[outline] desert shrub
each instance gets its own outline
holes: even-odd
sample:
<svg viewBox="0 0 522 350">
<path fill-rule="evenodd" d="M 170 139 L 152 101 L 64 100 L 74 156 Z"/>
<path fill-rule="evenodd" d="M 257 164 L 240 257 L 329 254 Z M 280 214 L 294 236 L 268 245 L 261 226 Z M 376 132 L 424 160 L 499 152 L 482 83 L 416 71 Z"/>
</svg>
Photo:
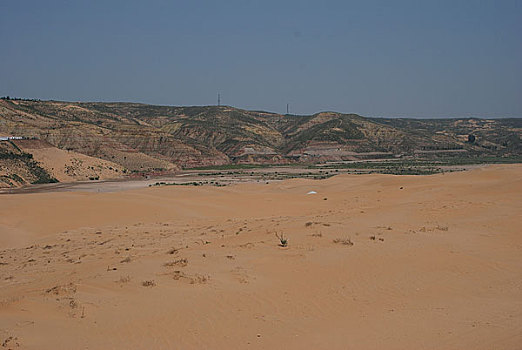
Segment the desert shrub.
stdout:
<svg viewBox="0 0 522 350">
<path fill-rule="evenodd" d="M 282 232 L 280 236 L 277 232 L 276 234 L 277 239 L 278 238 L 280 242 L 280 246 L 285 247 L 287 247 L 288 243 L 288 242 L 287 238 L 285 238 L 283 233 Z"/>
<path fill-rule="evenodd" d="M 154 287 L 156 285 L 154 280 L 147 280 L 142 282 L 142 286 L 147 287 Z"/>
<path fill-rule="evenodd" d="M 172 254 L 170 255 L 177 254 L 179 250 L 178 248 L 177 248 L 173 248 L 169 250 L 168 249 L 167 254 Z"/>
<path fill-rule="evenodd" d="M 163 265 L 166 267 L 170 267 L 175 266 L 184 267 L 188 265 L 188 259 L 184 258 L 182 258 L 177 260 L 169 262 L 168 262 Z"/>
<path fill-rule="evenodd" d="M 333 240 L 333 243 L 345 245 L 349 246 L 353 246 L 353 243 L 350 238 L 337 238 Z"/>
</svg>

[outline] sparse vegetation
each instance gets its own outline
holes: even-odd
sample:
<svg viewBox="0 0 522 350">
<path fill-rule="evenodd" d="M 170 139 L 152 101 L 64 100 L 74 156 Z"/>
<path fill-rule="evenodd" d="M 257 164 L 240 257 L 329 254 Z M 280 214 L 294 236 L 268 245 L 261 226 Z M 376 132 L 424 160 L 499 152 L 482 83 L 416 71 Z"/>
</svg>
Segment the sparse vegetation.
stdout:
<svg viewBox="0 0 522 350">
<path fill-rule="evenodd" d="M 280 242 L 280 246 L 283 247 L 287 247 L 288 243 L 288 239 L 284 237 L 284 235 L 282 232 L 280 235 L 277 233 L 275 234 L 277 238 L 278 238 Z"/>
<path fill-rule="evenodd" d="M 173 275 L 172 276 L 174 280 L 183 280 L 191 284 L 203 284 L 207 283 L 210 279 L 210 277 L 208 276 L 203 275 L 199 274 L 189 275 L 181 271 L 174 271 Z"/>
<path fill-rule="evenodd" d="M 147 280 L 142 282 L 142 286 L 147 287 L 152 287 L 156 286 L 156 284 L 154 280 Z"/>
<path fill-rule="evenodd" d="M 197 186 L 210 185 L 218 187 L 225 186 L 225 185 L 212 181 L 194 181 L 192 182 L 187 182 L 179 183 L 171 182 L 173 183 L 161 182 L 157 182 L 153 184 L 149 185 L 149 187 L 156 186 Z"/>
<path fill-rule="evenodd" d="M 175 266 L 180 267 L 186 267 L 188 264 L 188 259 L 184 258 L 182 258 L 174 261 L 168 262 L 163 265 L 166 267 L 171 267 Z"/>
<path fill-rule="evenodd" d="M 168 254 L 173 255 L 178 253 L 179 249 L 180 248 L 172 248 L 168 250 L 167 253 Z"/>
<path fill-rule="evenodd" d="M 333 240 L 333 243 L 338 244 L 349 246 L 353 246 L 354 244 L 351 240 L 350 238 L 337 238 Z"/>
<path fill-rule="evenodd" d="M 32 154 L 21 152 L 17 153 L 11 152 L 2 152 L 0 149 L 0 160 L 9 160 L 14 161 L 19 163 L 21 167 L 25 168 L 26 170 L 34 180 L 31 181 L 32 184 L 36 184 L 55 183 L 59 181 L 53 177 L 34 160 Z M 24 183 L 25 181 L 20 175 L 16 174 L 12 174 L 8 177 L 20 183 Z"/>
<path fill-rule="evenodd" d="M 481 156 L 473 157 L 460 157 L 454 156 L 452 157 L 436 157 L 421 159 L 392 159 L 380 161 L 373 161 L 371 162 L 363 161 L 347 163 L 331 163 L 327 165 L 313 165 L 308 167 L 312 169 L 341 169 L 353 173 L 378 173 L 398 175 L 429 175 L 438 173 L 456 171 L 452 167 L 475 165 L 476 164 L 501 164 L 522 163 L 522 156 L 496 157 Z"/>
</svg>

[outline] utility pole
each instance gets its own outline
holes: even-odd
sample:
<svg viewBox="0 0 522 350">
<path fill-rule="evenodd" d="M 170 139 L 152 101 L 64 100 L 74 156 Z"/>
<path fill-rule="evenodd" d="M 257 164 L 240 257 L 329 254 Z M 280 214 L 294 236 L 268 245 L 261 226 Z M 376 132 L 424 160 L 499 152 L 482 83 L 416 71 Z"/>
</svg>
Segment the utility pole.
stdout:
<svg viewBox="0 0 522 350">
<path fill-rule="evenodd" d="M 220 106 L 221 102 L 220 97 L 220 93 L 218 93 L 218 106 Z"/>
</svg>

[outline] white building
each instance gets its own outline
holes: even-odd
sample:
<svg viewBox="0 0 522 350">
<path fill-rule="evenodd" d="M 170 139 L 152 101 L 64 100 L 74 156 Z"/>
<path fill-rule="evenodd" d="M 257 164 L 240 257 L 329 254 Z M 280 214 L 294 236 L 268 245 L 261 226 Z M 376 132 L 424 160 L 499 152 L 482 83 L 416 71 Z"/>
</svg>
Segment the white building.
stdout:
<svg viewBox="0 0 522 350">
<path fill-rule="evenodd" d="M 5 136 L 0 136 L 0 141 L 17 140 L 25 139 L 23 137 L 17 136 L 11 136 L 3 137 Z"/>
</svg>

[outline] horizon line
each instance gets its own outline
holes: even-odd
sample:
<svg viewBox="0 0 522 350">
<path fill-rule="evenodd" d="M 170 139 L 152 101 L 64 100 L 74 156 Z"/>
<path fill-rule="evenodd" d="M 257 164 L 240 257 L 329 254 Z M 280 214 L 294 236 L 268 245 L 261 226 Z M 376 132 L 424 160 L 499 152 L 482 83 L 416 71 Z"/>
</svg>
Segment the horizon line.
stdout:
<svg viewBox="0 0 522 350">
<path fill-rule="evenodd" d="M 47 102 L 72 103 L 94 103 L 117 104 L 133 104 L 151 106 L 172 107 L 176 108 L 207 107 L 216 107 L 221 108 L 226 107 L 253 112 L 273 114 L 284 116 L 295 116 L 306 117 L 316 115 L 322 113 L 333 113 L 345 115 L 355 115 L 366 118 L 389 119 L 403 119 L 426 120 L 431 120 L 436 119 L 440 120 L 447 119 L 478 119 L 482 120 L 495 119 L 522 119 L 522 116 L 501 116 L 497 117 L 493 116 L 467 116 L 423 117 L 401 116 L 384 116 L 380 115 L 374 116 L 368 116 L 353 112 L 342 112 L 331 110 L 324 110 L 308 114 L 304 114 L 282 113 L 256 109 L 250 109 L 223 104 L 219 105 L 207 104 L 209 105 L 181 105 L 159 104 L 154 104 L 145 102 L 125 101 L 105 101 L 101 100 L 97 101 L 88 100 L 66 101 L 68 100 L 50 99 L 31 98 L 23 97 L 14 97 L 8 95 L 0 97 L 0 100 L 11 101 Z"/>
</svg>

